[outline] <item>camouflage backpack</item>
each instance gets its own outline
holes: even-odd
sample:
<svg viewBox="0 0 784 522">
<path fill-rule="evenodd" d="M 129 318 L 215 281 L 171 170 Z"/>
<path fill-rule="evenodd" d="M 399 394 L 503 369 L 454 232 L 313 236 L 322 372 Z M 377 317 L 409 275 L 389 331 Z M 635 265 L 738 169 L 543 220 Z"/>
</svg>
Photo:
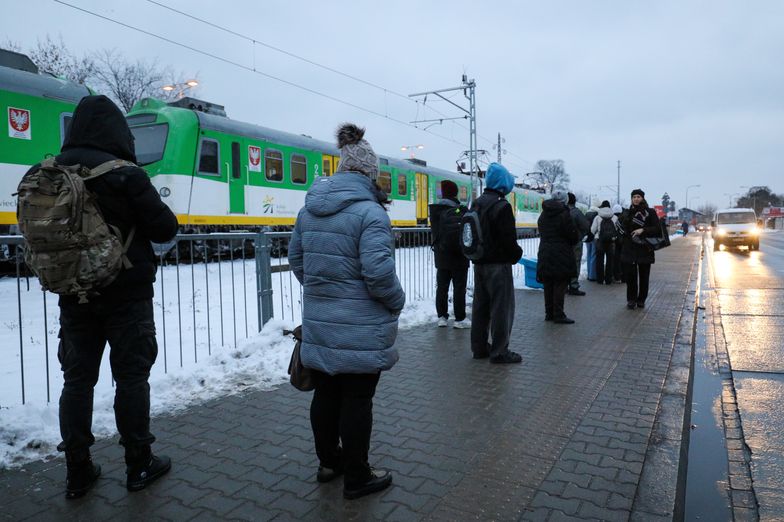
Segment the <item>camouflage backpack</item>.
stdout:
<svg viewBox="0 0 784 522">
<path fill-rule="evenodd" d="M 123 267 L 128 268 L 132 266 L 126 254 L 136 229 L 131 229 L 127 239 L 123 244 L 120 230 L 106 222 L 97 204 L 95 196 L 86 188 L 85 181 L 96 178 L 117 168 L 136 165 L 125 160 L 112 160 L 91 169 L 78 165 L 70 166 L 60 165 L 50 158 L 41 163 L 40 168 L 24 175 L 18 187 L 17 196 L 17 220 L 25 241 L 25 261 L 37 276 L 43 288 L 59 295 L 78 295 L 80 304 L 87 302 L 87 295 L 113 282 Z"/>
</svg>

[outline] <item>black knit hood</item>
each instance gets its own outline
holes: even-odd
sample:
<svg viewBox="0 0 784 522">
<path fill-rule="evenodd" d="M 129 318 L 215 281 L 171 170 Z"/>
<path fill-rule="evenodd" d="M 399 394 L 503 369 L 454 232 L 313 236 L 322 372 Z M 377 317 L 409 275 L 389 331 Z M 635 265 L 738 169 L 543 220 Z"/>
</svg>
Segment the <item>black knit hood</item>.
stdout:
<svg viewBox="0 0 784 522">
<path fill-rule="evenodd" d="M 69 132 L 62 147 L 62 151 L 79 148 L 97 149 L 108 153 L 120 159 L 136 162 L 134 139 L 124 116 L 120 110 L 110 99 L 103 95 L 95 95 L 82 98 L 74 112 Z"/>
</svg>

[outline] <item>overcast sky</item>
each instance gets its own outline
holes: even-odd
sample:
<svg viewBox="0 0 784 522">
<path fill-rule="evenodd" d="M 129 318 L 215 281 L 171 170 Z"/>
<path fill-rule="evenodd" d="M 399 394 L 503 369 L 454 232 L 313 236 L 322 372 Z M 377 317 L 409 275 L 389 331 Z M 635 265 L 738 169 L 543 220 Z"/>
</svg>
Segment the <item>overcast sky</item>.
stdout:
<svg viewBox="0 0 784 522">
<path fill-rule="evenodd" d="M 631 189 L 641 187 L 654 205 L 665 191 L 683 207 L 688 185 L 691 208 L 709 202 L 726 207 L 730 194 L 745 192 L 740 185 L 765 185 L 784 193 L 784 1 L 586 1 L 516 2 L 335 1 L 155 0 L 255 39 L 258 43 L 210 27 L 144 0 L 68 0 L 64 1 L 264 73 L 381 114 L 369 113 L 48 0 L 1 0 L 0 41 L 13 40 L 28 50 L 38 38 L 61 35 L 67 46 L 77 54 L 114 47 L 130 58 L 154 59 L 202 82 L 196 96 L 225 106 L 230 118 L 331 141 L 338 122 L 353 121 L 367 127 L 366 137 L 379 153 L 402 157 L 401 145 L 425 145 L 416 155 L 435 166 L 453 170 L 457 158 L 468 146 L 468 123 L 435 125 L 426 132 L 400 123 L 420 119 L 462 115 L 456 108 L 429 97 L 424 107 L 397 96 L 460 85 L 463 72 L 476 81 L 479 146 L 496 156 L 492 146 L 499 131 L 505 139 L 505 164 L 520 178 L 540 159 L 563 159 L 575 189 L 609 198 L 615 194 L 617 160 L 621 160 L 621 196 L 627 200 Z M 385 88 L 374 88 L 267 48 L 264 43 Z M 468 106 L 460 91 L 452 101 Z"/>
</svg>

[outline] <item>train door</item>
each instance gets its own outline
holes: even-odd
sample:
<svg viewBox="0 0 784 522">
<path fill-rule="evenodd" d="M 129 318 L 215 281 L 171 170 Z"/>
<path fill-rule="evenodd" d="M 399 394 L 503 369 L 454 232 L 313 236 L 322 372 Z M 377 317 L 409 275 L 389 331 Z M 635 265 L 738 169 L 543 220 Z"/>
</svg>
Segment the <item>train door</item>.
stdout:
<svg viewBox="0 0 784 522">
<path fill-rule="evenodd" d="M 231 141 L 231 154 L 230 161 L 224 162 L 227 172 L 229 187 L 229 214 L 245 214 L 245 187 L 248 181 L 248 172 L 247 161 L 243 161 L 242 149 L 248 147 L 242 147 L 240 141 Z"/>
<path fill-rule="evenodd" d="M 331 176 L 336 170 L 337 165 L 339 158 L 330 155 L 324 154 L 322 157 L 321 175 L 326 176 Z"/>
<path fill-rule="evenodd" d="M 416 220 L 427 223 L 428 215 L 429 194 L 428 187 L 428 177 L 424 174 L 416 171 Z"/>
</svg>

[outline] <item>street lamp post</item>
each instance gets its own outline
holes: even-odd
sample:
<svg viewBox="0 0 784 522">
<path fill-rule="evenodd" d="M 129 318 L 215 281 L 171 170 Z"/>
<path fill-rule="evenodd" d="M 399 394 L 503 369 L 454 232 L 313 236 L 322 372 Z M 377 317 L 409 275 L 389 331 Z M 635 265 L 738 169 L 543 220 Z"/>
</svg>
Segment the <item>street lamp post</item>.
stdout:
<svg viewBox="0 0 784 522">
<path fill-rule="evenodd" d="M 689 205 L 689 192 L 690 188 L 697 188 L 702 186 L 699 184 L 694 184 L 696 185 L 691 185 L 687 186 L 686 191 L 686 196 L 685 201 L 686 205 L 685 206 L 686 208 L 690 208 Z"/>
<path fill-rule="evenodd" d="M 414 158 L 415 156 L 415 150 L 420 150 L 424 149 L 424 145 L 420 144 L 416 144 L 418 145 L 405 145 L 401 146 L 401 151 L 410 151 L 410 158 Z"/>
<path fill-rule="evenodd" d="M 180 99 L 185 97 L 185 92 L 189 89 L 196 88 L 199 84 L 198 80 L 194 79 L 186 81 L 182 83 L 177 83 L 164 85 L 161 89 L 166 92 L 169 93 L 177 91 L 174 95 L 176 99 Z"/>
<path fill-rule="evenodd" d="M 728 205 L 731 209 L 733 205 L 732 201 L 734 197 L 739 195 L 739 193 L 724 193 L 725 196 L 728 196 L 729 200 Z"/>
</svg>

